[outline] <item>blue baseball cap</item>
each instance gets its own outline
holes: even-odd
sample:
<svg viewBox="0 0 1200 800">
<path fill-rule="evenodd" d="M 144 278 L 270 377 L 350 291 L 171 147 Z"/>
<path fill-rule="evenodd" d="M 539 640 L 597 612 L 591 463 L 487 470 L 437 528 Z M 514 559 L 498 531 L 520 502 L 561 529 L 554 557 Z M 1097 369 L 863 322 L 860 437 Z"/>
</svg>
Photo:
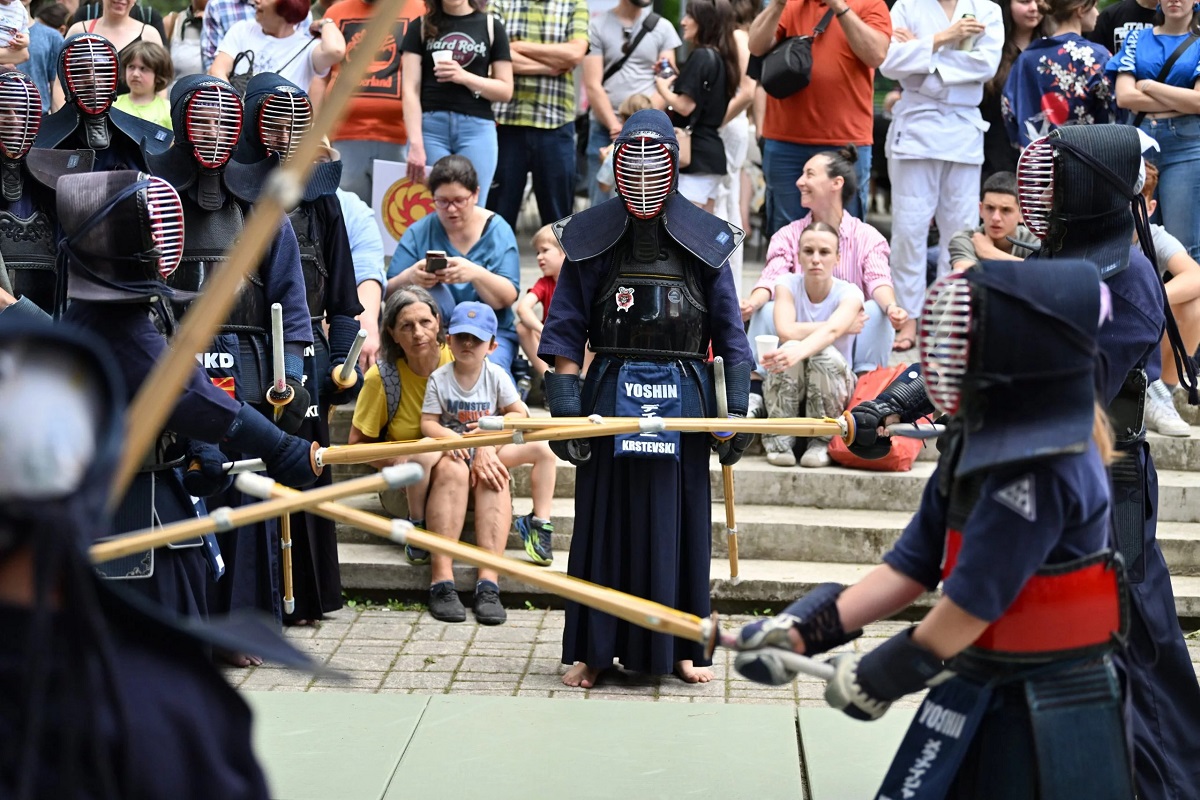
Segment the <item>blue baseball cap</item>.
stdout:
<svg viewBox="0 0 1200 800">
<path fill-rule="evenodd" d="M 489 341 L 496 336 L 498 325 L 495 313 L 491 307 L 481 302 L 475 301 L 464 301 L 455 307 L 450 320 L 448 332 L 452 335 L 463 333 L 470 334 L 483 341 Z"/>
</svg>

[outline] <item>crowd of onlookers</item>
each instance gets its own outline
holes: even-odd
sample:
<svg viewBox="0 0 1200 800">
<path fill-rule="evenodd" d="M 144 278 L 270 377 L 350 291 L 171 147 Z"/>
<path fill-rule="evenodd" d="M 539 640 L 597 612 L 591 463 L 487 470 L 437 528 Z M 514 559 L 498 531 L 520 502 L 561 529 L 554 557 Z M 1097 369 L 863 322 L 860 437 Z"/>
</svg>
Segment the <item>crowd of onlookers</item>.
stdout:
<svg viewBox="0 0 1200 800">
<path fill-rule="evenodd" d="M 614 0 L 592 14 L 583 0 L 408 0 L 367 73 L 329 152 L 343 161 L 343 204 L 371 202 L 374 159 L 403 162 L 410 180 L 427 183 L 437 211 L 407 228 L 385 273 L 361 203 L 355 214 L 359 255 L 367 252 L 377 297 L 363 317 L 371 336 L 365 363 L 378 352 L 399 358 L 403 396 L 390 414 L 382 395 L 360 405 L 355 436 L 409 438 L 447 426 L 422 416 L 418 386 L 457 354 L 453 330 L 415 370 L 411 356 L 419 344 L 391 327 L 418 308 L 446 328 L 466 302 L 489 308 L 487 358 L 523 402 L 546 368 L 535 351 L 563 255 L 545 226 L 529 243 L 544 277 L 521 294 L 517 229 L 523 206 L 532 198 L 542 227 L 572 212 L 579 196 L 594 204 L 614 195 L 610 152 L 625 118 L 642 107 L 664 109 L 690 144 L 690 160 L 678 180 L 682 196 L 767 241 L 764 270 L 741 295 L 742 312 L 757 355 L 763 409 L 770 415 L 833 415 L 850 405 L 858 378 L 913 350 L 926 287 L 932 277 L 983 259 L 1021 259 L 1039 247 L 1021 221 L 1014 174 L 1020 150 L 1062 124 L 1135 123 L 1156 143 L 1147 150 L 1161 225 L 1154 230 L 1160 265 L 1170 276 L 1168 293 L 1189 350 L 1200 344 L 1200 206 L 1192 196 L 1200 168 L 1200 44 L 1192 6 L 1182 0 L 1120 0 L 1101 11 L 1091 0 L 688 0 L 678 26 L 654 11 L 650 0 Z M 343 0 L 310 8 L 306 0 L 197 0 L 167 16 L 130 0 L 37 3 L 32 17 L 13 2 L 0 4 L 1 62 L 29 71 L 49 108 L 62 104 L 55 57 L 63 35 L 86 30 L 107 36 L 121 52 L 118 108 L 170 127 L 167 87 L 182 75 L 206 72 L 242 87 L 251 74 L 277 72 L 308 91 L 315 105 L 338 87 L 339 71 L 370 23 L 375 6 L 366 0 Z M 770 96 L 758 83 L 763 57 L 788 37 L 814 35 L 808 86 L 787 96 Z M 1170 399 L 1177 379 L 1171 358 L 1152 368 L 1148 423 L 1163 434 L 1188 435 Z M 769 436 L 764 443 L 771 464 L 795 464 L 792 440 Z M 886 191 L 891 212 L 888 236 L 866 221 Z M 806 467 L 829 464 L 826 442 L 812 441 L 799 458 Z M 549 524 L 545 490 L 527 525 Z M 500 391 L 488 413 L 501 413 L 511 405 Z M 415 518 L 431 503 L 410 492 Z M 741 251 L 730 264 L 743 289 Z M 548 559 L 549 539 L 530 551 Z M 367 389 L 382 391 L 377 373 Z"/>
</svg>

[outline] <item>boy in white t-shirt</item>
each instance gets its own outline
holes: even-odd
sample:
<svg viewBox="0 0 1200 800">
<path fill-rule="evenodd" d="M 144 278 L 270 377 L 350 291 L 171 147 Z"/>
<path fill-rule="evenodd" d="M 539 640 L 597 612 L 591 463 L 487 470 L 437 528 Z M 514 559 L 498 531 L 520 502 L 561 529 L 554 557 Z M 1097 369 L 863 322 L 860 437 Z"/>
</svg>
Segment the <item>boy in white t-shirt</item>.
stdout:
<svg viewBox="0 0 1200 800">
<path fill-rule="evenodd" d="M 496 348 L 497 321 L 494 311 L 484 303 L 469 301 L 456 305 L 449 324 L 449 347 L 456 360 L 435 370 L 429 379 L 422 409 L 421 431 L 423 436 L 440 437 L 468 434 L 476 429 L 480 417 L 498 415 L 529 417 L 528 409 L 521 400 L 511 377 L 485 357 Z M 547 566 L 553 561 L 551 538 L 554 531 L 549 519 L 558 462 L 546 442 L 501 445 L 494 450 L 505 469 L 524 464 L 532 465 L 531 484 L 533 500 L 533 513 L 518 518 L 515 523 L 530 559 L 536 564 Z M 451 457 L 469 460 L 474 456 L 473 449 L 451 451 Z"/>
</svg>

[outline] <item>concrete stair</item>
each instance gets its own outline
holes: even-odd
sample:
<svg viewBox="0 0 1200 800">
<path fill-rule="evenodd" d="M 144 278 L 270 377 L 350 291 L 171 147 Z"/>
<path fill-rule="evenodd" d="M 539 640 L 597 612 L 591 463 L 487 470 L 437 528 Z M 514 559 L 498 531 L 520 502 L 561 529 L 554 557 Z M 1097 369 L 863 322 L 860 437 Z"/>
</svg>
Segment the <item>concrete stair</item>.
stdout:
<svg viewBox="0 0 1200 800">
<path fill-rule="evenodd" d="M 909 473 L 882 473 L 831 467 L 819 469 L 779 468 L 768 465 L 762 456 L 747 456 L 735 467 L 735 492 L 739 533 L 740 579 L 736 584 L 729 580 L 721 471 L 714 457 L 710 465 L 713 511 L 712 593 L 718 608 L 777 609 L 813 586 L 824 581 L 853 582 L 877 563 L 907 525 L 936 462 L 936 448 L 926 447 Z M 1172 571 L 1178 615 L 1200 618 L 1200 429 L 1195 429 L 1191 438 L 1181 439 L 1150 435 L 1159 475 L 1159 542 Z M 428 568 L 408 565 L 400 547 L 341 524 L 338 529 L 343 584 L 348 590 L 398 595 L 424 592 L 428 585 Z M 552 510 L 556 561 L 548 570 L 565 571 L 574 520 L 575 467 L 560 462 Z M 386 516 L 407 516 L 406 500 L 402 491 L 356 498 L 350 504 Z M 531 511 L 529 469 L 523 466 L 513 473 L 514 515 Z M 540 606 L 554 601 L 544 591 L 502 579 L 502 589 L 515 597 L 533 598 Z M 454 573 L 460 590 L 470 591 L 476 570 L 459 564 Z M 344 441 L 351 413 L 341 409 L 334 419 L 334 439 Z M 526 559 L 519 537 L 511 532 L 507 546 L 510 557 Z M 364 466 L 336 466 L 335 480 L 367 472 Z M 470 515 L 463 541 L 473 541 Z"/>
</svg>

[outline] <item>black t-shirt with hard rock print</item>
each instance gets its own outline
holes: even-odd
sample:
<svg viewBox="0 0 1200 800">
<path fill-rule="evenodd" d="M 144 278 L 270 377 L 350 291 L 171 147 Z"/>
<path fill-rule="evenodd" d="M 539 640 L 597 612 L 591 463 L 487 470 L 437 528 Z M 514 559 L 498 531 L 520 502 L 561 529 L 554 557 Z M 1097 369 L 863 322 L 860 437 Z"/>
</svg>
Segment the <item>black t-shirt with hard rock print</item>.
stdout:
<svg viewBox="0 0 1200 800">
<path fill-rule="evenodd" d="M 493 18 L 490 44 L 486 13 L 473 12 L 462 17 L 450 17 L 445 27 L 437 37 L 425 40 L 423 23 L 418 19 L 407 28 L 402 45 L 402 52 L 419 54 L 422 58 L 421 102 L 423 112 L 448 111 L 494 120 L 491 102 L 481 97 L 476 97 L 472 91 L 463 85 L 447 81 L 441 83 L 435 78 L 433 55 L 434 51 L 449 51 L 465 70 L 481 77 L 487 77 L 493 61 L 511 61 L 508 38 L 501 20 Z"/>
</svg>

